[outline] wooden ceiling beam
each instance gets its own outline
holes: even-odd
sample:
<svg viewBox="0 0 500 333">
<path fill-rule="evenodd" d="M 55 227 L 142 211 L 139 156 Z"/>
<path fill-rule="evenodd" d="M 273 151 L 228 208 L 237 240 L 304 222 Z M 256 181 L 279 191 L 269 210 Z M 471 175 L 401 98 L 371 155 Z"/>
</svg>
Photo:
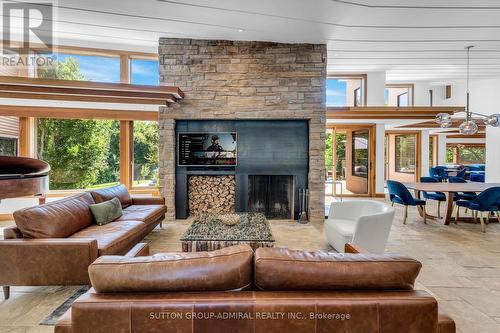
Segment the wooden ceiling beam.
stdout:
<svg viewBox="0 0 500 333">
<path fill-rule="evenodd" d="M 456 112 L 463 111 L 464 107 L 392 107 L 378 106 L 376 107 L 328 107 L 326 113 L 327 119 L 364 119 L 368 120 L 379 119 L 434 119 L 438 113 L 447 113 L 451 115 Z"/>
<path fill-rule="evenodd" d="M 486 136 L 486 134 L 484 133 L 477 133 L 473 135 L 469 135 L 455 134 L 447 135 L 447 138 L 459 139 L 468 138 L 485 138 Z"/>
<path fill-rule="evenodd" d="M 138 85 L 122 83 L 107 83 L 87 81 L 58 80 L 35 78 L 28 78 L 8 76 L 2 76 L 0 79 L 0 90 L 11 89 L 15 91 L 19 91 L 20 87 L 25 91 L 32 89 L 36 92 L 42 92 L 51 89 L 56 93 L 62 89 L 66 89 L 69 91 L 74 90 L 74 93 L 83 92 L 86 94 L 92 94 L 91 92 L 104 91 L 100 93 L 93 93 L 96 95 L 111 94 L 114 96 L 122 96 L 126 94 L 131 97 L 136 97 L 140 95 L 146 96 L 150 98 L 157 98 L 163 96 L 171 95 L 176 99 L 182 99 L 185 94 L 177 87 L 163 86 Z"/>
<path fill-rule="evenodd" d="M 158 105 L 164 105 L 168 103 L 174 102 L 174 100 L 150 99 L 140 98 L 113 97 L 107 96 L 96 96 L 78 95 L 56 94 L 29 93 L 17 92 L 12 92 L 0 91 L 0 98 L 30 99 L 41 100 L 49 100 L 72 101 L 97 102 L 104 103 L 114 103 L 135 104 Z"/>
<path fill-rule="evenodd" d="M 177 98 L 171 94 L 165 93 L 154 93 L 130 91 L 109 90 L 99 89 L 86 89 L 62 87 L 36 86 L 4 84 L 0 82 L 0 92 L 9 92 L 18 93 L 19 98 L 23 98 L 30 99 L 30 94 L 41 95 L 47 95 L 47 99 L 50 99 L 50 95 L 66 96 L 66 100 L 72 100 L 74 96 L 86 96 L 90 97 L 95 96 L 115 98 L 115 97 L 122 98 L 125 104 L 127 99 L 143 99 L 145 100 L 150 99 L 161 100 L 160 104 L 164 105 L 168 102 L 171 103 L 177 101 Z"/>
<path fill-rule="evenodd" d="M 25 117 L 44 118 L 67 119 L 90 119 L 113 120 L 128 120 L 151 121 L 158 121 L 159 115 L 159 111 L 129 110 L 106 109 L 86 108 L 56 107 L 50 107 L 7 105 L 0 105 L 0 116 L 10 116 Z"/>
</svg>

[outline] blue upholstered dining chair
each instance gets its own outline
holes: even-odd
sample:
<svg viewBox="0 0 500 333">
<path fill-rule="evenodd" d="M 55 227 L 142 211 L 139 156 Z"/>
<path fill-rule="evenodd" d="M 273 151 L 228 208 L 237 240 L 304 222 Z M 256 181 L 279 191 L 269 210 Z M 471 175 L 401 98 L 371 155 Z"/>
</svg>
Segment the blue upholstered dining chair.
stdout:
<svg viewBox="0 0 500 333">
<path fill-rule="evenodd" d="M 425 200 L 433 200 L 437 201 L 438 205 L 438 216 L 440 219 L 440 203 L 446 201 L 446 195 L 442 192 L 429 192 L 423 191 L 422 194 Z M 421 177 L 419 182 L 426 183 L 439 183 L 439 180 L 435 178 L 431 177 Z"/>
<path fill-rule="evenodd" d="M 453 193 L 454 200 L 474 200 L 477 196 L 478 195 L 474 192 L 457 192 Z M 467 183 L 467 182 L 464 178 L 456 177 L 450 177 L 449 180 L 450 183 Z"/>
<path fill-rule="evenodd" d="M 460 200 L 456 202 L 457 207 L 456 220 L 458 220 L 459 216 L 458 207 L 465 207 L 475 212 L 479 212 L 480 221 L 481 225 L 481 230 L 485 233 L 485 227 L 482 212 L 486 212 L 488 213 L 487 217 L 489 221 L 489 214 L 495 212 L 500 224 L 500 187 L 492 187 L 478 194 L 474 200 Z"/>
<path fill-rule="evenodd" d="M 465 178 L 466 173 L 467 169 L 467 168 L 464 167 L 462 168 L 457 172 L 456 177 L 461 178 Z"/>
<path fill-rule="evenodd" d="M 389 193 L 389 198 L 392 204 L 397 203 L 405 206 L 405 212 L 404 217 L 403 224 L 406 224 L 408 213 L 408 206 L 418 206 L 422 207 L 423 211 L 424 219 L 424 223 L 426 223 L 426 211 L 425 207 L 426 203 L 424 200 L 414 198 L 404 184 L 396 181 L 387 180 L 387 185 Z"/>
<path fill-rule="evenodd" d="M 430 168 L 430 176 L 437 179 L 438 181 L 442 181 L 448 179 L 448 175 L 446 171 L 446 168 L 441 166 L 436 166 L 438 167 L 434 167 Z"/>
<path fill-rule="evenodd" d="M 472 182 L 480 182 L 484 183 L 485 181 L 485 174 L 483 173 L 471 173 L 469 177 L 469 180 Z"/>
</svg>

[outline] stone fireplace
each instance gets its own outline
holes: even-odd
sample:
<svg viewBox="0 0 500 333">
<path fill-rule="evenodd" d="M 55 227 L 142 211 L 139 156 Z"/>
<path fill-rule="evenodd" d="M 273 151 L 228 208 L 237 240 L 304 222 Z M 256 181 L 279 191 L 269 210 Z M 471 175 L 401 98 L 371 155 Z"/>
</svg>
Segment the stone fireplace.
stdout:
<svg viewBox="0 0 500 333">
<path fill-rule="evenodd" d="M 284 44 L 268 42 L 201 40 L 161 38 L 159 47 L 160 83 L 180 87 L 186 95 L 182 103 L 160 108 L 159 128 L 160 132 L 160 188 L 169 208 L 167 215 L 168 219 L 182 218 L 189 210 L 189 182 L 196 176 L 233 176 L 235 180 L 235 211 L 249 211 L 249 176 L 289 176 L 293 179 L 291 192 L 285 201 L 289 204 L 293 217 L 297 219 L 297 190 L 307 188 L 309 192 L 308 216 L 311 221 L 320 221 L 324 220 L 325 136 L 326 98 L 326 46 L 321 44 Z M 184 131 L 203 126 L 213 132 L 222 131 L 234 131 L 242 134 L 238 142 L 238 165 L 234 167 L 210 168 L 180 167 L 176 160 L 176 135 L 180 126 Z M 252 131 L 257 132 L 256 139 L 250 139 Z M 262 149 L 253 149 L 257 145 Z"/>
</svg>

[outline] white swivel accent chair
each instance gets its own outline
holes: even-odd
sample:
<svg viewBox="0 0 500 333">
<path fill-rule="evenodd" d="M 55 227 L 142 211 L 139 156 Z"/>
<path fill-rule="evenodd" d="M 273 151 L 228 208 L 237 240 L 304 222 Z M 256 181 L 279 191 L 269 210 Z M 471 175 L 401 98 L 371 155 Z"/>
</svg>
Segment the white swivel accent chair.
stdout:
<svg viewBox="0 0 500 333">
<path fill-rule="evenodd" d="M 381 202 L 375 201 L 359 201 L 335 202 L 331 204 L 328 218 L 325 222 L 324 229 L 329 244 L 337 251 L 343 253 L 345 244 L 352 243 L 361 247 L 372 253 L 384 253 L 386 245 L 392 224 L 395 212 L 393 208 Z"/>
</svg>

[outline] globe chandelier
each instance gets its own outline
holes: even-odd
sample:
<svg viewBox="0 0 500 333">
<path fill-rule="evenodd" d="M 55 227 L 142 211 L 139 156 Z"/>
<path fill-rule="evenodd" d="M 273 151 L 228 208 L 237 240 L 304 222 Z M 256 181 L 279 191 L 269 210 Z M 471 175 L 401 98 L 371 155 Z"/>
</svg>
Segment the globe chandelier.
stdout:
<svg viewBox="0 0 500 333">
<path fill-rule="evenodd" d="M 485 115 L 478 113 L 472 112 L 469 105 L 470 95 L 469 85 L 470 81 L 470 50 L 475 46 L 471 45 L 466 47 L 467 57 L 467 75 L 466 80 L 467 84 L 466 95 L 466 107 L 464 112 L 466 113 L 464 122 L 459 126 L 459 132 L 464 135 L 472 135 L 478 133 L 478 126 L 476 121 L 482 121 L 484 125 L 489 125 L 493 127 L 500 127 L 500 114 Z M 451 115 L 447 113 L 440 113 L 436 115 L 436 121 L 442 128 L 446 128 L 451 127 L 453 123 Z M 479 116 L 479 120 L 478 118 L 473 119 L 471 115 Z"/>
</svg>

